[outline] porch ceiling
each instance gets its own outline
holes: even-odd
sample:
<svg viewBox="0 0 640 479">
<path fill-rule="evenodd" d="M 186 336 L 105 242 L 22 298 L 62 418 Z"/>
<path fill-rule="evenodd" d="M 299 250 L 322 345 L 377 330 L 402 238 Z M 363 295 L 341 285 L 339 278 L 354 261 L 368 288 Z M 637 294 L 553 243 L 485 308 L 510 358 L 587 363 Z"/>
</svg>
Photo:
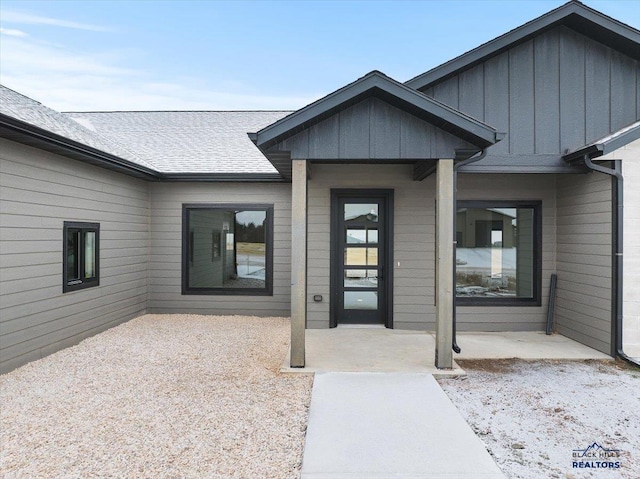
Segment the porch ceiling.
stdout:
<svg viewBox="0 0 640 479">
<path fill-rule="evenodd" d="M 413 162 L 421 160 L 455 157 L 457 150 L 477 152 L 494 144 L 501 139 L 501 135 L 492 127 L 408 87 L 377 71 L 373 71 L 352 83 L 264 128 L 256 133 L 249 133 L 249 137 L 273 164 L 284 177 L 290 178 L 290 158 L 318 161 L 396 161 Z"/>
</svg>

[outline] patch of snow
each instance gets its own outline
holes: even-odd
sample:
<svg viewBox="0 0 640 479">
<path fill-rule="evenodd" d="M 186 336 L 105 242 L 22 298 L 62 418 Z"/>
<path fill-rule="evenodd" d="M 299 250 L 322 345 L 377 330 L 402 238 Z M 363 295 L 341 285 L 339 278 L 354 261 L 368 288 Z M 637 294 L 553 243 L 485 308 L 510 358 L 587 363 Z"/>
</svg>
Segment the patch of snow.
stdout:
<svg viewBox="0 0 640 479">
<path fill-rule="evenodd" d="M 439 383 L 480 438 L 508 478 L 513 479 L 560 478 L 565 479 L 600 478 L 619 478 L 636 479 L 640 477 L 640 370 L 610 362 L 590 361 L 552 361 L 530 362 L 518 360 L 490 361 L 459 362 L 468 373 L 467 377 L 456 379 L 441 379 Z M 589 460 L 573 456 L 587 449 L 595 443 L 606 449 L 618 450 L 620 457 L 605 462 L 620 462 L 620 468 L 585 468 L 573 467 L 573 462 L 603 462 L 599 457 Z"/>
</svg>

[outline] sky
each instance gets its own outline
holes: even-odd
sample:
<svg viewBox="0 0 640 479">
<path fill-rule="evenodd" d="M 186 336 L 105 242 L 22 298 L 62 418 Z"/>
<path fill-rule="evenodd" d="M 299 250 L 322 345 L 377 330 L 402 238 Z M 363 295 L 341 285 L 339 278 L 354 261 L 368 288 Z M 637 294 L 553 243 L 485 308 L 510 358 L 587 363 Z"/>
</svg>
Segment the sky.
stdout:
<svg viewBox="0 0 640 479">
<path fill-rule="evenodd" d="M 406 81 L 565 3 L 561 0 L 337 1 L 127 1 L 101 0 L 0 1 L 0 83 L 59 111 L 146 110 L 296 110 L 376 69 L 400 81 Z M 585 0 L 585 4 L 640 30 L 640 0 Z"/>
</svg>

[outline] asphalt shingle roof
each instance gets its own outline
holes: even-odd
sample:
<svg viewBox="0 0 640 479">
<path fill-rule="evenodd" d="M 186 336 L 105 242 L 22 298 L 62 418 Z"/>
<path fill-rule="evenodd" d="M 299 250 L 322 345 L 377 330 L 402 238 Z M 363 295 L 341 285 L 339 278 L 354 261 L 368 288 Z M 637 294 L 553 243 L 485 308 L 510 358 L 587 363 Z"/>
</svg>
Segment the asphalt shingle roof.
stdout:
<svg viewBox="0 0 640 479">
<path fill-rule="evenodd" d="M 147 112 L 70 112 L 63 115 L 97 131 L 102 136 L 114 141 L 135 152 L 158 171 L 164 173 L 278 173 L 273 166 L 250 140 L 246 133 L 257 131 L 287 115 L 289 111 L 151 111 Z"/>
<path fill-rule="evenodd" d="M 82 144 L 149 168 L 154 168 L 153 164 L 146 161 L 138 155 L 124 147 L 117 142 L 108 139 L 74 121 L 63 114 L 49 108 L 34 100 L 4 86 L 0 84 L 0 113 Z"/>
<path fill-rule="evenodd" d="M 287 111 L 216 111 L 78 112 L 60 113 L 0 84 L 0 113 L 85 145 L 162 173 L 278 173 L 248 137 L 247 133 L 259 130 L 291 113 Z"/>
</svg>

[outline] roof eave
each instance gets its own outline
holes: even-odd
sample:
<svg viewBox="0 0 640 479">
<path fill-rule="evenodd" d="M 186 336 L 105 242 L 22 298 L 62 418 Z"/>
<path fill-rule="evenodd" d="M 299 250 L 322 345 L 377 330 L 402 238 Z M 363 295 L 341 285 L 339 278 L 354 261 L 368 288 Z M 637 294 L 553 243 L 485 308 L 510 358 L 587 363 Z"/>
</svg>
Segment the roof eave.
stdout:
<svg viewBox="0 0 640 479">
<path fill-rule="evenodd" d="M 583 147 L 563 155 L 563 159 L 569 163 L 583 159 L 586 155 L 593 159 L 602 156 L 607 155 L 632 142 L 640 139 L 640 121 L 639 121 L 620 130 L 623 133 L 615 133 Z"/>
<path fill-rule="evenodd" d="M 0 112 L 0 136 L 6 138 L 23 143 L 29 146 L 34 146 L 53 153 L 65 155 L 73 159 L 80 159 L 87 160 L 93 164 L 141 178 L 154 180 L 159 179 L 159 172 L 117 156 L 97 149 L 15 118 Z"/>
<path fill-rule="evenodd" d="M 7 115 L 0 113 L 0 137 L 15 141 L 56 154 L 61 154 L 76 160 L 82 160 L 94 165 L 146 180 L 159 181 L 254 182 L 278 182 L 287 181 L 278 173 L 221 173 L 209 172 L 181 173 L 177 172 L 169 173 L 156 171 L 106 152 L 91 147 Z"/>
<path fill-rule="evenodd" d="M 161 173 L 159 178 L 163 181 L 199 182 L 250 182 L 254 183 L 267 182 L 286 182 L 285 178 L 280 173 L 246 173 L 242 172 L 232 173 L 219 173 L 197 172 L 190 173 Z"/>
</svg>

